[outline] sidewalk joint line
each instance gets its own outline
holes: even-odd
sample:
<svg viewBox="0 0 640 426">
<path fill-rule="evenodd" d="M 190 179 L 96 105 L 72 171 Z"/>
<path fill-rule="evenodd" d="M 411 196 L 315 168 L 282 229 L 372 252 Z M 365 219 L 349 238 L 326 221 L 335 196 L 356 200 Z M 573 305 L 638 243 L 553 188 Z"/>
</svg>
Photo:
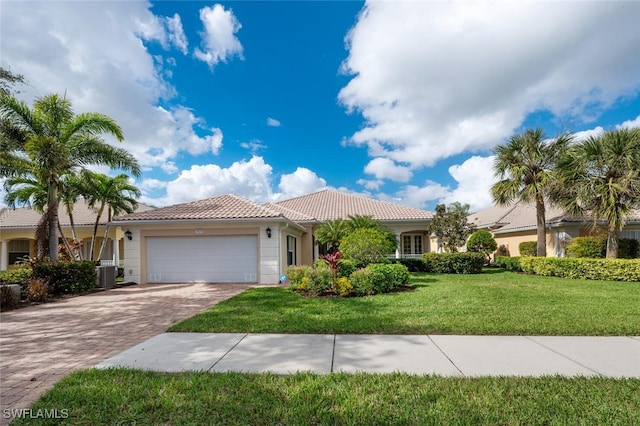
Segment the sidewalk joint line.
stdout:
<svg viewBox="0 0 640 426">
<path fill-rule="evenodd" d="M 437 344 L 431 337 L 431 335 L 426 336 L 434 345 L 449 361 L 460 373 L 463 377 L 467 377 L 465 374 L 453 361 Z"/>
<path fill-rule="evenodd" d="M 336 342 L 336 335 L 334 332 L 333 337 L 333 344 L 331 362 L 330 373 L 333 373 L 334 371 L 335 352 Z"/>
<path fill-rule="evenodd" d="M 249 333 L 245 333 L 243 337 L 240 339 L 226 352 L 210 367 L 206 370 L 209 372 L 236 347 L 247 337 Z"/>
<path fill-rule="evenodd" d="M 605 377 L 603 374 L 596 370 L 573 359 L 568 356 L 549 347 L 537 341 L 532 339 L 532 336 L 522 336 L 530 341 L 568 360 L 582 367 L 595 373 L 600 377 Z M 543 335 L 539 337 L 544 337 Z"/>
</svg>

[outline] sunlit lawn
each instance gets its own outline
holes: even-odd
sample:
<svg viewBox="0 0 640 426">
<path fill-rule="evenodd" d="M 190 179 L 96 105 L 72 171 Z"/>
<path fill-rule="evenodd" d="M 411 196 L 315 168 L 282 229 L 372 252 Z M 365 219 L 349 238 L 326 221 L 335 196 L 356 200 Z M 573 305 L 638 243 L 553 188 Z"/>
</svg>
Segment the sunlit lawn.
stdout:
<svg viewBox="0 0 640 426">
<path fill-rule="evenodd" d="M 526 275 L 489 268 L 484 274 L 474 275 L 411 274 L 413 290 L 359 298 L 310 298 L 301 296 L 283 288 L 254 288 L 221 303 L 204 312 L 171 327 L 169 331 L 194 332 L 316 333 L 373 334 L 456 334 L 479 335 L 640 335 L 640 283 L 576 280 Z"/>
</svg>

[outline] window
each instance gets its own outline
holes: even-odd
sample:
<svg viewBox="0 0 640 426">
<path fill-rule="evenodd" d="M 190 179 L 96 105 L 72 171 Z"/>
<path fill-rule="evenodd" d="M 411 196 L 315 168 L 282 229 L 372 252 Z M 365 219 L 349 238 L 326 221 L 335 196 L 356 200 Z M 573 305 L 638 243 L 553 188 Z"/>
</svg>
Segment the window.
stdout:
<svg viewBox="0 0 640 426">
<path fill-rule="evenodd" d="M 291 236 L 287 236 L 287 266 L 292 266 L 297 264 L 296 255 L 296 244 L 297 242 L 295 237 Z"/>
<path fill-rule="evenodd" d="M 12 265 L 19 261 L 23 260 L 24 256 L 28 257 L 30 254 L 30 240 L 13 240 L 8 242 L 8 261 L 10 265 Z"/>
<path fill-rule="evenodd" d="M 417 255 L 421 255 L 423 252 L 423 238 L 422 234 L 406 234 L 402 236 L 402 252 L 404 256 Z"/>
</svg>

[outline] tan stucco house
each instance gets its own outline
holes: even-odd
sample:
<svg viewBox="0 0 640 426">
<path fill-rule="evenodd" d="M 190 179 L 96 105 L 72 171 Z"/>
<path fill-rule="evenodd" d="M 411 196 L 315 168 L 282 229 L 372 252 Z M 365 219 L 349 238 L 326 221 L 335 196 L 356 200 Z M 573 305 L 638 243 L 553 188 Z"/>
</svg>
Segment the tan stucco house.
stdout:
<svg viewBox="0 0 640 426">
<path fill-rule="evenodd" d="M 536 212 L 535 204 L 531 203 L 516 202 L 508 206 L 494 206 L 469 215 L 468 220 L 476 225 L 477 229 L 487 229 L 492 233 L 499 247 L 506 249 L 510 256 L 520 256 L 519 243 L 526 241 L 537 241 Z M 574 237 L 592 235 L 594 230 L 590 221 L 584 218 L 573 218 L 565 214 L 563 210 L 553 206 L 547 206 L 545 214 L 547 226 L 546 238 L 547 244 L 547 256 L 554 257 L 564 257 L 566 244 Z M 640 240 L 640 211 L 636 210 L 627 218 L 627 222 L 619 237 Z"/>
<path fill-rule="evenodd" d="M 0 270 L 6 270 L 14 267 L 16 261 L 21 259 L 25 256 L 36 257 L 35 230 L 43 214 L 30 207 L 13 209 L 5 208 L 0 210 Z M 84 258 L 89 258 L 90 243 L 97 214 L 93 209 L 89 207 L 85 200 L 81 199 L 74 205 L 73 216 L 77 239 L 81 241 Z M 110 226 L 106 248 L 101 258 L 105 260 L 112 260 L 119 264 L 123 264 L 124 232 L 119 226 Z M 70 239 L 72 235 L 69 216 L 64 207 L 59 207 L 59 220 L 66 238 Z M 97 241 L 94 256 L 96 256 L 102 242 L 107 222 L 107 215 L 105 211 L 100 218 L 97 234 Z M 137 212 L 153 210 L 153 207 L 138 203 Z"/>
<path fill-rule="evenodd" d="M 204 282 L 278 284 L 290 265 L 312 264 L 319 257 L 320 249 L 314 239 L 314 232 L 323 222 L 355 215 L 369 216 L 384 223 L 395 232 L 400 242 L 396 257 L 419 256 L 430 250 L 427 226 L 432 217 L 431 212 L 332 190 L 324 190 L 310 194 L 275 203 L 258 204 L 235 195 L 223 195 L 207 199 L 117 217 L 112 223 L 122 229 L 124 237 L 125 280 L 140 283 Z"/>
</svg>

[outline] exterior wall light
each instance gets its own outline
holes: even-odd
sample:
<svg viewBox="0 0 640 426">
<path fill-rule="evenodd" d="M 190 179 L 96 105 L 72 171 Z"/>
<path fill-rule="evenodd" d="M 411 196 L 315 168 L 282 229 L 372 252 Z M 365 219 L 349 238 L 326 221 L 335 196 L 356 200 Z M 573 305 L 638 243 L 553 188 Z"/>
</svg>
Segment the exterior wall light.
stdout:
<svg viewBox="0 0 640 426">
<path fill-rule="evenodd" d="M 126 238 L 130 241 L 132 240 L 132 232 L 129 230 L 127 230 L 124 234 Z"/>
<path fill-rule="evenodd" d="M 271 238 L 272 234 L 272 231 L 270 227 L 267 227 L 266 229 L 266 233 L 268 238 Z"/>
</svg>

